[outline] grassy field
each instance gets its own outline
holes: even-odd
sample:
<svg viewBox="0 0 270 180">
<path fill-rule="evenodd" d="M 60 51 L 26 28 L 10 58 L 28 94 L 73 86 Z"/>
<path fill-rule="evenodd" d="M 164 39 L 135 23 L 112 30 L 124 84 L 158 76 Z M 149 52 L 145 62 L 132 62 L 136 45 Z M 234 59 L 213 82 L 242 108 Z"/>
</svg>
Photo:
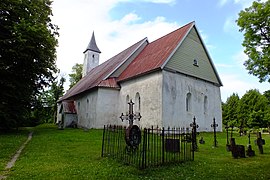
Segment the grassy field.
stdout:
<svg viewBox="0 0 270 180">
<path fill-rule="evenodd" d="M 26 140 L 26 133 L 24 130 L 21 135 L 16 134 L 0 135 L 1 148 L 1 158 L 0 175 L 4 173 L 9 177 L 6 179 L 239 179 L 270 179 L 270 135 L 262 135 L 266 142 L 264 149 L 265 154 L 259 154 L 256 146 L 252 143 L 252 146 L 256 153 L 256 157 L 237 159 L 233 159 L 230 152 L 226 152 L 226 133 L 217 133 L 218 143 L 218 148 L 212 148 L 213 140 L 213 133 L 201 133 L 199 137 L 203 136 L 207 144 L 199 144 L 199 151 L 195 153 L 195 161 L 185 163 L 154 168 L 150 168 L 145 170 L 139 170 L 131 166 L 127 166 L 110 159 L 105 158 L 101 158 L 102 130 L 93 130 L 85 131 L 81 129 L 72 129 L 58 130 L 56 126 L 52 125 L 42 125 L 33 129 L 34 132 L 33 137 L 22 153 L 15 165 L 9 172 L 4 172 L 4 165 L 15 151 L 22 140 Z M 237 144 L 247 145 L 248 141 L 247 136 L 241 137 L 237 134 L 234 134 Z M 251 139 L 253 143 L 257 136 L 252 134 Z M 2 154 L 2 149 L 4 149 L 4 154 Z"/>
</svg>

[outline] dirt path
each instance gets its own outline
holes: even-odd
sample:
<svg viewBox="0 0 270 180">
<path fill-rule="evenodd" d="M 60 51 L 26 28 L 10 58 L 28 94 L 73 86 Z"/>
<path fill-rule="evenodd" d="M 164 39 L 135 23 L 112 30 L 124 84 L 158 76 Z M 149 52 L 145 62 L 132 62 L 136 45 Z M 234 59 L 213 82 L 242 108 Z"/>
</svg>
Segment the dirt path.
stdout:
<svg viewBox="0 0 270 180">
<path fill-rule="evenodd" d="M 5 168 L 5 171 L 8 172 L 14 165 L 16 161 L 19 157 L 22 151 L 25 147 L 28 142 L 32 139 L 33 132 L 30 132 L 28 136 L 28 138 L 21 146 L 17 151 L 16 153 L 12 158 L 7 164 Z M 4 179 L 8 176 L 6 175 L 0 175 L 0 180 Z"/>
</svg>

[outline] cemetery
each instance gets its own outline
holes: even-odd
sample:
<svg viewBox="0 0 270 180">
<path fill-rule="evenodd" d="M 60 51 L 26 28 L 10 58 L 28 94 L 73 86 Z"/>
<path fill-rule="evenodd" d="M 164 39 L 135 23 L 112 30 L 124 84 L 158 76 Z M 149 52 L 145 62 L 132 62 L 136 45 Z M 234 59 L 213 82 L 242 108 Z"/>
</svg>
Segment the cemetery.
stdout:
<svg viewBox="0 0 270 180">
<path fill-rule="evenodd" d="M 143 170 L 131 165 L 126 164 L 111 158 L 101 157 L 103 130 L 88 130 L 67 128 L 64 130 L 58 130 L 56 126 L 51 124 L 44 124 L 31 129 L 24 129 L 17 133 L 1 134 L 1 150 L 5 149 L 0 158 L 0 175 L 7 175 L 12 179 L 27 179 L 30 177 L 33 179 L 51 179 L 57 177 L 61 179 L 68 179 L 72 178 L 77 179 L 106 179 L 109 177 L 113 179 L 120 179 L 128 177 L 131 179 L 145 179 L 149 178 L 166 179 L 173 179 L 177 177 L 179 179 L 200 179 L 239 179 L 240 175 L 244 179 L 269 179 L 270 155 L 269 134 L 262 133 L 262 137 L 265 141 L 265 145 L 263 145 L 263 150 L 264 154 L 260 154 L 258 148 L 254 142 L 257 138 L 256 132 L 250 132 L 250 141 L 252 148 L 255 152 L 255 156 L 243 158 L 233 158 L 231 152 L 226 151 L 227 139 L 227 135 L 226 130 L 216 133 L 218 144 L 217 148 L 213 148 L 214 137 L 213 132 L 201 132 L 198 136 L 198 142 L 201 136 L 206 143 L 203 144 L 198 143 L 198 150 L 194 152 L 194 160 L 185 162 L 176 162 L 160 166 L 149 167 Z M 5 166 L 9 159 L 23 142 L 27 139 L 27 132 L 33 131 L 33 138 L 25 148 L 20 157 L 15 164 L 10 170 L 5 170 Z M 248 135 L 240 137 L 236 130 L 232 135 L 236 139 L 236 143 L 247 147 L 249 140 Z M 174 153 L 172 152 L 167 158 L 174 158 Z M 11 137 L 13 137 L 13 142 L 14 147 L 11 146 Z M 172 151 L 176 148 L 171 148 Z M 231 132 L 229 129 L 229 136 Z"/>
</svg>

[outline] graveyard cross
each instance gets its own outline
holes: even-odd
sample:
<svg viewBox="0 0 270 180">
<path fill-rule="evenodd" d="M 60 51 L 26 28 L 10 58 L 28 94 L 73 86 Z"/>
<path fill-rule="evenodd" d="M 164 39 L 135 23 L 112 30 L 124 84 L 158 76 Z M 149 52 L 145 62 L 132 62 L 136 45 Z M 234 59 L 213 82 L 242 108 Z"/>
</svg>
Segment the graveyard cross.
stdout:
<svg viewBox="0 0 270 180">
<path fill-rule="evenodd" d="M 255 143 L 258 147 L 261 155 L 262 153 L 263 155 L 263 145 L 265 145 L 265 140 L 263 139 L 262 138 L 261 132 L 258 132 L 257 135 L 257 140 L 255 140 Z"/>
<path fill-rule="evenodd" d="M 218 124 L 216 124 L 215 119 L 214 117 L 213 120 L 213 124 L 211 124 L 211 127 L 215 128 L 214 129 L 214 147 L 217 147 L 216 132 L 216 127 L 218 127 Z"/>
<path fill-rule="evenodd" d="M 192 127 L 192 150 L 194 151 L 198 150 L 197 140 L 196 136 L 197 134 L 197 130 L 196 129 L 200 126 L 196 124 L 196 119 L 194 115 L 193 121 L 194 122 L 190 124 L 190 127 Z"/>
<path fill-rule="evenodd" d="M 231 147 L 229 143 L 229 132 L 228 134 L 229 129 L 228 122 L 225 127 L 226 131 L 226 133 L 227 137 L 226 135 L 227 139 L 226 150 L 228 151 L 232 150 L 229 148 Z"/>
<path fill-rule="evenodd" d="M 132 98 L 128 104 L 129 104 L 129 113 L 125 115 L 122 113 L 120 117 L 120 118 L 122 121 L 123 123 L 123 120 L 127 120 L 129 121 L 129 125 L 131 126 L 133 125 L 133 121 L 136 120 L 140 121 L 140 120 L 142 116 L 139 114 L 141 113 L 135 114 L 134 115 L 133 108 L 134 103 L 132 102 Z"/>
<path fill-rule="evenodd" d="M 225 127 L 226 131 L 226 136 L 227 134 L 226 138 L 227 136 L 227 144 L 228 146 L 229 142 L 228 138 L 229 140 L 228 135 L 228 131 L 229 129 L 228 122 Z"/>
<path fill-rule="evenodd" d="M 134 120 L 136 120 L 140 121 L 141 117 L 140 113 L 136 114 L 134 114 L 133 110 L 133 106 L 134 104 L 131 99 L 129 103 L 129 113 L 125 115 L 122 113 L 120 117 L 121 120 L 128 120 L 129 122 L 129 126 L 126 130 L 125 135 L 126 144 L 130 147 L 134 149 L 138 149 L 137 148 L 141 141 L 141 133 L 140 129 L 137 125 L 133 125 Z"/>
</svg>

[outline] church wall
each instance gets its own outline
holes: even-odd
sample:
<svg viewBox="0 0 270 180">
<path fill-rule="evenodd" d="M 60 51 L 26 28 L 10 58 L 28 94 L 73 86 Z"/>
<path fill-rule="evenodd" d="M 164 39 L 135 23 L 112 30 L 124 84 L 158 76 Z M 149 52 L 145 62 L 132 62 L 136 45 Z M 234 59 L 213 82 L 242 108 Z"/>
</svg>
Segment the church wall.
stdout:
<svg viewBox="0 0 270 180">
<path fill-rule="evenodd" d="M 96 119 L 94 125 L 95 128 L 103 128 L 105 124 L 106 125 L 111 124 L 116 124 L 118 119 L 120 115 L 118 111 L 118 104 L 119 94 L 119 90 L 110 88 L 99 88 L 98 91 L 98 97 L 96 107 Z"/>
<path fill-rule="evenodd" d="M 213 131 L 211 126 L 214 116 L 218 125 L 217 131 L 222 131 L 222 116 L 221 103 L 220 88 L 212 83 L 178 73 L 175 73 L 167 71 L 163 71 L 163 85 L 162 90 L 163 110 L 162 115 L 165 127 L 169 126 L 172 127 L 190 127 L 190 123 L 193 121 L 193 117 L 196 116 L 196 121 L 199 126 L 198 131 Z"/>
<path fill-rule="evenodd" d="M 96 114 L 97 99 L 98 95 L 98 91 L 97 90 L 86 93 L 84 96 L 82 96 L 75 101 L 77 103 L 75 103 L 77 111 L 78 119 L 78 127 L 89 128 L 95 128 Z"/>
<path fill-rule="evenodd" d="M 162 126 L 161 120 L 162 114 L 161 96 L 162 94 L 162 74 L 160 70 L 159 72 L 155 72 L 127 81 L 120 83 L 121 86 L 119 102 L 119 116 L 123 111 L 124 115 L 128 110 L 127 102 L 131 99 L 135 103 L 134 108 L 134 112 L 139 111 L 142 117 L 140 122 L 136 121 L 135 120 L 134 124 L 144 127 L 158 126 Z M 122 122 L 119 117 L 118 123 L 120 125 L 128 125 L 128 121 Z M 138 107 L 140 103 L 140 108 Z"/>
</svg>

